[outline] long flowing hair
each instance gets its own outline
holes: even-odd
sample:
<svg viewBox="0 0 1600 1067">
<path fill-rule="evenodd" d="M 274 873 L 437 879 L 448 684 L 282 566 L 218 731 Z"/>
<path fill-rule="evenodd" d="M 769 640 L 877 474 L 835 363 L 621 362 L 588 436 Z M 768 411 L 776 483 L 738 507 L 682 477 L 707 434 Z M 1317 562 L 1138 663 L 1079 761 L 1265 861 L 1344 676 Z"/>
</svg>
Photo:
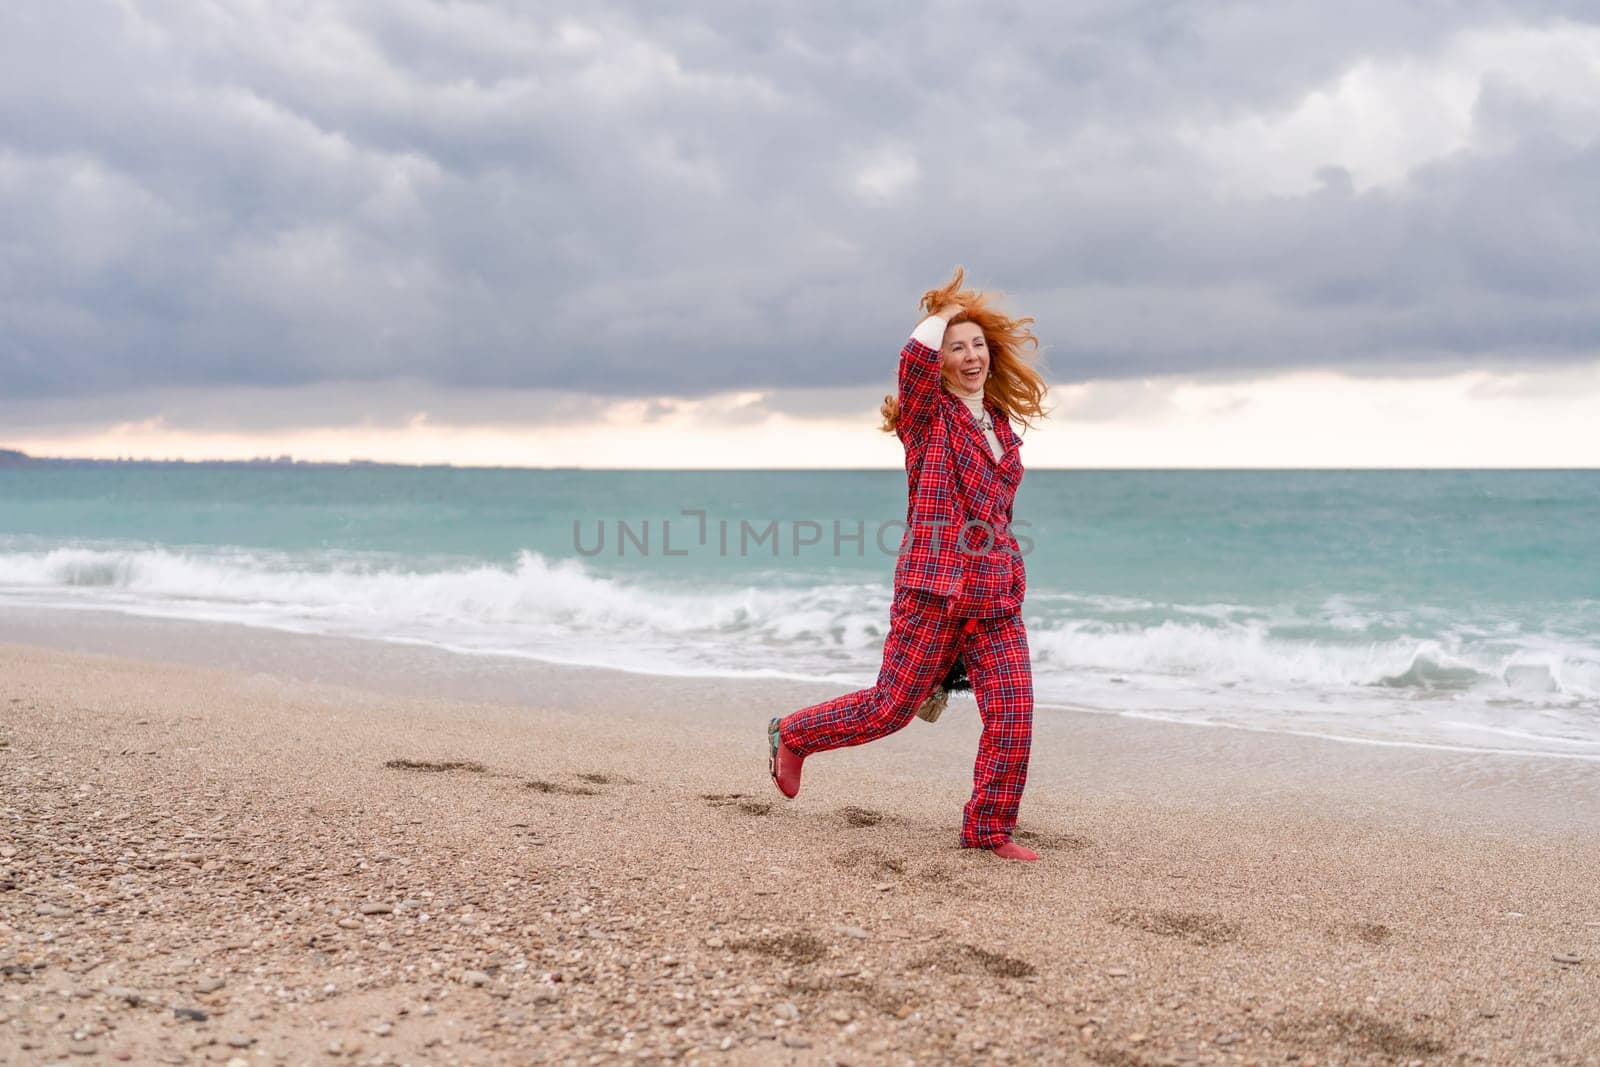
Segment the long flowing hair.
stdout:
<svg viewBox="0 0 1600 1067">
<path fill-rule="evenodd" d="M 984 386 L 985 397 L 995 402 L 1010 420 L 1032 428 L 1031 418 L 1044 418 L 1047 414 L 1042 405 L 1047 389 L 1042 377 L 1023 354 L 1023 345 L 1031 345 L 1037 351 L 1039 341 L 1027 326 L 1035 321 L 1033 317 L 1012 318 L 991 305 L 987 294 L 974 290 L 963 290 L 964 268 L 958 266 L 951 281 L 939 288 L 928 290 L 921 299 L 921 308 L 929 315 L 951 302 L 961 303 L 965 310 L 949 320 L 949 325 L 972 321 L 981 328 L 989 353 L 989 374 Z M 900 411 L 899 398 L 892 394 L 886 396 L 880 409 L 883 432 L 895 433 Z"/>
</svg>

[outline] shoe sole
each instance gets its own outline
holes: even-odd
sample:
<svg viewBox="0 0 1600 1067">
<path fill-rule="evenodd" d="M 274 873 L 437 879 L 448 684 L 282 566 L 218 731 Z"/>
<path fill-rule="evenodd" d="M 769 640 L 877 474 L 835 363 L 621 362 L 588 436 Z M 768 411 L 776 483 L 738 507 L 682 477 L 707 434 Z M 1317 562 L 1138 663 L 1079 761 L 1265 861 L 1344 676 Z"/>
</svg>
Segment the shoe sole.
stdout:
<svg viewBox="0 0 1600 1067">
<path fill-rule="evenodd" d="M 791 794 L 784 791 L 778 779 L 778 771 L 777 767 L 779 747 L 782 743 L 778 725 L 779 720 L 775 718 L 769 724 L 768 732 L 769 746 L 769 775 L 775 787 L 781 795 L 787 799 L 793 799 L 798 792 Z"/>
<path fill-rule="evenodd" d="M 778 746 L 780 739 L 777 725 L 779 720 L 774 719 L 769 722 L 767 734 L 769 745 L 769 775 L 775 788 L 777 788 L 781 795 L 785 795 L 778 782 L 777 762 Z"/>
</svg>

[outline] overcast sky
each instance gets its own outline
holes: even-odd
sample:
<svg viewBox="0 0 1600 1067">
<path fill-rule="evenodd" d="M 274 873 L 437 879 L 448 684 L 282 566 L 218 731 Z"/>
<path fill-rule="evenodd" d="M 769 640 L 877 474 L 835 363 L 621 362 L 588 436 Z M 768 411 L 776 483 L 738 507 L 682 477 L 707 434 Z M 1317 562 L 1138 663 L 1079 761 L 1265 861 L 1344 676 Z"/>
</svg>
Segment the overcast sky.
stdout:
<svg viewBox="0 0 1600 1067">
<path fill-rule="evenodd" d="M 1600 464 L 1584 420 L 1600 401 L 1600 30 L 1592 2 L 1104 0 L 1050 4 L 586 3 L 15 0 L 0 7 L 0 445 L 79 454 L 348 456 L 518 463 L 898 465 L 898 451 L 870 427 L 921 294 L 957 265 L 1035 320 L 1056 412 L 1024 457 L 1037 466 L 1296 458 L 1307 463 L 1485 463 L 1484 426 L 1519 435 L 1524 463 Z M 1300 434 L 1294 450 L 1261 447 L 1272 426 Z"/>
</svg>

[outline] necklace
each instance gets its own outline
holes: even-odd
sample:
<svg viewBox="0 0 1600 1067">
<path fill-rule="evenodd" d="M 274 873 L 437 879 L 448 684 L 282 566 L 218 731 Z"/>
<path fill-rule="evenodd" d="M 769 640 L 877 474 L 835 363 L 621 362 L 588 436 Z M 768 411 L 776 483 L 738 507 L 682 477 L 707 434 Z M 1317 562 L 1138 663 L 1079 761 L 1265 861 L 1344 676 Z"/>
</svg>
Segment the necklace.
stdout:
<svg viewBox="0 0 1600 1067">
<path fill-rule="evenodd" d="M 970 394 L 960 392 L 952 389 L 951 391 L 962 400 L 976 422 L 986 431 L 995 432 L 992 418 L 983 404 L 984 394 L 981 387 L 977 392 Z"/>
<path fill-rule="evenodd" d="M 974 419 L 984 430 L 994 431 L 994 423 L 986 408 L 982 406 L 981 392 L 975 396 L 964 396 L 963 401 Z M 973 399 L 978 399 L 978 406 L 972 403 Z"/>
</svg>

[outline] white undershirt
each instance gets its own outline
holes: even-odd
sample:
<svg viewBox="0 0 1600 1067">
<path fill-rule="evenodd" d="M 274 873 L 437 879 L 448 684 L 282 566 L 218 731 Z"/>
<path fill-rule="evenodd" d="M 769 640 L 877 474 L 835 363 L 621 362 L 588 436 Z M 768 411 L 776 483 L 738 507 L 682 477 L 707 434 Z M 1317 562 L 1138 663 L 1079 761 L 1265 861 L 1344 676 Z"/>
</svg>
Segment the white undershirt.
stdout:
<svg viewBox="0 0 1600 1067">
<path fill-rule="evenodd" d="M 949 382 L 944 382 L 946 389 L 965 403 L 974 418 L 982 427 L 993 457 L 998 461 L 1004 454 L 1003 449 L 983 404 L 984 394 L 982 387 L 971 393 L 964 393 L 951 387 Z M 947 325 L 946 320 L 937 316 L 928 316 L 913 330 L 912 337 L 927 347 L 937 350 L 941 349 L 945 330 Z"/>
</svg>

